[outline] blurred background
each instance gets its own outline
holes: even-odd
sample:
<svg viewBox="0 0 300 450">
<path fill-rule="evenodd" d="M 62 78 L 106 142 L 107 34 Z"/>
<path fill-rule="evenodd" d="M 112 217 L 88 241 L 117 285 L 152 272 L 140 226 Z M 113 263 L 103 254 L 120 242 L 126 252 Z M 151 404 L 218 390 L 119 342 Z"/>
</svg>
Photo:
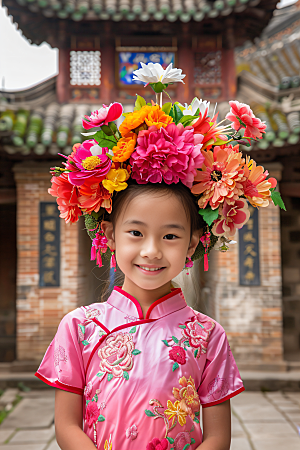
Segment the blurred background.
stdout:
<svg viewBox="0 0 300 450">
<path fill-rule="evenodd" d="M 168 92 L 172 100 L 189 103 L 195 96 L 210 101 L 210 113 L 216 106 L 221 121 L 229 110 L 228 100 L 235 99 L 250 104 L 255 114 L 267 123 L 267 132 L 259 143 L 243 148 L 244 154 L 253 158 L 279 180 L 279 188 L 287 208 L 287 213 L 274 206 L 251 211 L 251 218 L 227 253 L 213 251 L 210 257 L 210 271 L 204 274 L 201 261 L 196 266 L 192 277 L 194 288 L 186 298 L 192 306 L 215 318 L 226 329 L 233 353 L 241 369 L 282 372 L 300 369 L 300 30 L 300 1 L 247 0 L 3 0 L 0 14 L 0 362 L 6 371 L 33 371 L 38 365 L 63 315 L 81 305 L 99 301 L 102 288 L 109 275 L 108 265 L 99 270 L 89 259 L 91 242 L 84 230 L 84 222 L 68 225 L 59 219 L 55 201 L 46 191 L 50 186 L 49 168 L 62 162 L 57 153 L 70 154 L 73 144 L 82 141 L 81 117 L 105 104 L 120 100 L 126 112 L 132 110 L 136 93 L 154 99 L 151 89 L 132 82 L 132 72 L 143 62 L 158 62 L 165 67 L 171 62 L 186 74 L 185 84 L 169 86 Z"/>
</svg>

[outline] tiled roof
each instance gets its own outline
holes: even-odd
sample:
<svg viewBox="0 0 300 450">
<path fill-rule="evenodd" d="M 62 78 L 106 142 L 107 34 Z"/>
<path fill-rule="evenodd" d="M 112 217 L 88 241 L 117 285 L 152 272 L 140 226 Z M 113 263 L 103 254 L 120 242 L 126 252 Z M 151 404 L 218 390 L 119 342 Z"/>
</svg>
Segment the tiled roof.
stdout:
<svg viewBox="0 0 300 450">
<path fill-rule="evenodd" d="M 174 22 L 178 19 L 184 22 L 188 22 L 192 20 L 199 22 L 206 18 L 214 19 L 219 16 L 226 16 L 234 12 L 239 13 L 243 12 L 248 6 L 256 7 L 262 0 L 89 0 L 29 0 L 17 0 L 18 4 L 27 8 L 34 13 L 41 12 L 46 17 L 56 17 L 60 19 L 71 19 L 75 21 L 100 19 L 101 20 L 112 20 L 116 22 L 123 20 L 133 21 L 134 20 L 139 20 L 144 22 L 150 20 L 160 21 L 164 19 L 170 22 Z M 5 0 L 2 4 L 9 6 L 12 2 Z"/>
</svg>

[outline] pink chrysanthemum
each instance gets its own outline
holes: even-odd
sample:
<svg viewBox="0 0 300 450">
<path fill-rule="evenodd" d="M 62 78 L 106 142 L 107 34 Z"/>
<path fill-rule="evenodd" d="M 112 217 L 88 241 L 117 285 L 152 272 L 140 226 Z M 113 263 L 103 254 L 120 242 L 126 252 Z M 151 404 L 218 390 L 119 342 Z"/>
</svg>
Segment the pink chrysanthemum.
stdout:
<svg viewBox="0 0 300 450">
<path fill-rule="evenodd" d="M 196 174 L 196 169 L 201 167 L 204 159 L 201 153 L 201 140 L 198 135 L 195 146 L 194 131 L 192 127 L 185 127 L 181 124 L 176 125 L 172 123 L 165 128 L 158 129 L 153 125 L 147 130 L 140 131 L 138 137 L 136 150 L 132 153 L 130 163 L 132 166 L 132 178 L 136 180 L 139 184 L 154 183 L 160 183 L 163 181 L 168 184 L 181 182 L 191 188 Z"/>
<path fill-rule="evenodd" d="M 231 127 L 237 131 L 242 128 L 245 128 L 244 137 L 254 138 L 254 139 L 262 137 L 262 133 L 266 133 L 265 132 L 267 125 L 258 118 L 256 118 L 248 104 L 241 103 L 237 101 L 229 101 L 231 108 L 230 112 L 226 115 L 226 119 L 232 121 Z M 242 122 L 245 126 L 240 123 Z"/>
</svg>

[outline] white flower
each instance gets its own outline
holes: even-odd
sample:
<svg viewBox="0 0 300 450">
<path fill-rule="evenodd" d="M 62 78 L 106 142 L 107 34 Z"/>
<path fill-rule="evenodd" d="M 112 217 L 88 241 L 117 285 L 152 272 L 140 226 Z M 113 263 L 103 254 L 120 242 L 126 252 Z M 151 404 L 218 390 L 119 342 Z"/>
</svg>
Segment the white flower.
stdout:
<svg viewBox="0 0 300 450">
<path fill-rule="evenodd" d="M 208 114 L 210 103 L 210 102 L 203 100 L 205 101 L 200 100 L 196 97 L 195 97 L 189 106 L 185 103 L 185 109 L 182 111 L 184 115 L 195 115 L 198 108 L 202 116 L 203 116 L 207 108 L 207 112 Z"/>
<path fill-rule="evenodd" d="M 165 70 L 159 63 L 152 63 L 144 64 L 142 61 L 141 64 L 142 68 L 134 71 L 133 80 L 140 81 L 147 83 L 156 83 L 160 82 L 166 84 L 176 82 L 183 82 L 182 80 L 186 75 L 182 73 L 181 69 L 172 68 L 172 64 L 171 62 Z"/>
</svg>

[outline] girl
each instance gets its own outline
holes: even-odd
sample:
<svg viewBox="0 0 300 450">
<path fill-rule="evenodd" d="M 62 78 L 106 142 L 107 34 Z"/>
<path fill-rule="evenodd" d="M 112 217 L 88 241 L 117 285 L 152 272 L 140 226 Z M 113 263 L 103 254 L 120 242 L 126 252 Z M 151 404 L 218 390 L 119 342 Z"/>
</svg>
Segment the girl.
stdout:
<svg viewBox="0 0 300 450">
<path fill-rule="evenodd" d="M 162 109 L 157 105 L 145 105 L 139 97 L 136 111 L 128 115 L 118 130 L 113 121 L 122 113 L 117 103 L 96 111 L 83 122 L 86 127 L 101 126 L 94 139 L 76 146 L 63 169 L 55 168 L 50 193 L 57 196 L 61 216 L 74 223 L 84 211 L 88 230 L 93 239 L 92 256 L 101 267 L 101 256 L 110 248 L 113 268 L 116 261 L 124 276 L 123 287 L 115 287 L 107 301 L 76 309 L 63 318 L 36 374 L 41 380 L 56 388 L 55 413 L 56 439 L 62 450 L 119 450 L 230 450 L 230 398 L 242 392 L 244 388 L 223 328 L 212 319 L 190 308 L 186 303 L 181 290 L 172 288 L 172 279 L 178 275 L 184 266 L 191 267 L 193 259 L 203 255 L 207 267 L 207 253 L 218 236 L 223 236 L 223 246 L 235 230 L 243 225 L 249 217 L 245 201 L 238 196 L 251 191 L 253 203 L 271 197 L 266 192 L 272 185 L 264 171 L 264 198 L 251 180 L 251 171 L 236 148 L 226 142 L 227 136 L 223 137 L 223 146 L 213 153 L 205 142 L 207 136 L 217 138 L 223 129 L 207 116 L 207 110 L 202 112 L 203 101 L 194 113 L 192 104 L 187 115 L 183 115 L 184 107 L 176 105 Z M 111 152 L 102 148 L 104 139 L 113 143 Z M 203 435 L 200 425 L 200 405 L 203 409 Z M 201 134 L 201 122 L 208 125 Z M 184 127 L 184 117 L 192 117 Z M 219 156 L 221 160 L 213 167 L 214 162 Z"/>
</svg>

